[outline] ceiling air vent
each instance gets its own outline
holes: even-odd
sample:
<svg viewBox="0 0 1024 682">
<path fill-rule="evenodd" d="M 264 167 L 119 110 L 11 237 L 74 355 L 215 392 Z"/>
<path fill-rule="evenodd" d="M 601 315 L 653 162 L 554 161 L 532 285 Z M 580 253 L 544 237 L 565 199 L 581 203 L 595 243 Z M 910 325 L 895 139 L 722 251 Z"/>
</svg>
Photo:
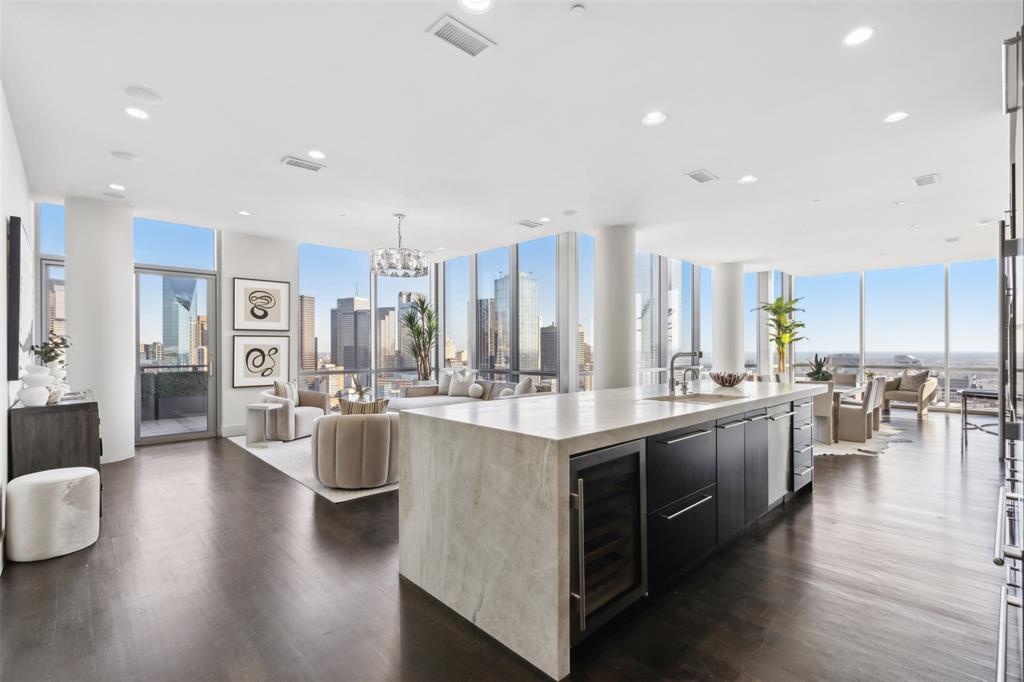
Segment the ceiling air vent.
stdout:
<svg viewBox="0 0 1024 682">
<path fill-rule="evenodd" d="M 519 220 L 517 224 L 532 229 L 540 227 L 544 224 L 536 220 L 528 219 L 523 219 Z"/>
<path fill-rule="evenodd" d="M 475 57 L 489 47 L 495 46 L 495 43 L 450 16 L 445 15 L 426 31 L 471 56 Z"/>
<path fill-rule="evenodd" d="M 913 179 L 918 187 L 936 184 L 940 181 L 940 175 L 936 173 L 929 174 L 915 177 Z"/>
<path fill-rule="evenodd" d="M 690 178 L 699 183 L 706 183 L 718 179 L 718 176 L 704 169 L 700 169 L 686 174 Z"/>
<path fill-rule="evenodd" d="M 284 165 L 291 166 L 314 172 L 316 172 L 326 167 L 325 166 L 314 162 L 291 156 L 285 156 L 281 161 Z"/>
</svg>

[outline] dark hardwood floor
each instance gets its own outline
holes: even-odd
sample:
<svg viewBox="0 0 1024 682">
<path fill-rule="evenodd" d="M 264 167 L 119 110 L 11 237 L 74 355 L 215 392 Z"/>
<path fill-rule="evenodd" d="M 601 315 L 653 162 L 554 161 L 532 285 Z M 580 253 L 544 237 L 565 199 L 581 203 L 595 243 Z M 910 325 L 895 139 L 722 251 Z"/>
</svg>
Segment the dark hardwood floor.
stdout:
<svg viewBox="0 0 1024 682">
<path fill-rule="evenodd" d="M 142 448 L 134 460 L 104 466 L 104 515 L 99 543 L 76 554 L 36 564 L 8 564 L 0 580 L 0 680 L 498 680 L 543 679 L 534 669 L 397 575 L 397 493 L 386 493 L 335 506 L 227 441 L 213 440 Z M 759 529 L 684 579 L 672 592 L 635 606 L 573 653 L 573 680 L 722 679 L 947 680 L 992 679 L 1000 571 L 990 561 L 995 499 L 1001 477 L 994 437 L 974 433 L 967 457 L 961 461 L 957 417 L 933 413 L 921 428 L 911 413 L 895 412 L 891 422 L 915 441 L 898 455 L 815 458 L 815 491 L 762 519 Z"/>
</svg>

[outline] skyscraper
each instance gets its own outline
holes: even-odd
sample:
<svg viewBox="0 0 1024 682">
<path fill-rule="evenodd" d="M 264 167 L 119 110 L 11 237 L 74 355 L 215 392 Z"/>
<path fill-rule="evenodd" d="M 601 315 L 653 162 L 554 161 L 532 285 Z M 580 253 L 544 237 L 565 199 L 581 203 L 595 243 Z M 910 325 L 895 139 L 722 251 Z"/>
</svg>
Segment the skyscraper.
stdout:
<svg viewBox="0 0 1024 682">
<path fill-rule="evenodd" d="M 396 366 L 401 367 L 416 367 L 416 361 L 409 352 L 409 347 L 410 339 L 409 334 L 402 321 L 407 311 L 411 310 L 415 299 L 419 294 L 412 292 L 399 292 L 398 296 L 397 307 Z"/>
<path fill-rule="evenodd" d="M 370 319 L 369 300 L 360 297 L 338 298 L 337 307 L 331 310 L 331 359 L 335 365 L 348 369 L 360 369 L 370 367 Z"/>
<path fill-rule="evenodd" d="M 48 332 L 60 336 L 66 336 L 65 295 L 65 285 L 64 280 L 51 279 L 47 280 L 49 285 L 47 293 L 47 316 Z"/>
<path fill-rule="evenodd" d="M 315 297 L 308 295 L 299 295 L 299 364 L 300 370 L 315 370 L 317 366 L 317 352 L 315 330 Z"/>
<path fill-rule="evenodd" d="M 558 366 L 558 335 L 556 325 L 553 323 L 540 329 L 541 364 L 540 369 L 545 372 L 557 372 Z"/>
<path fill-rule="evenodd" d="M 193 277 L 164 276 L 162 280 L 163 336 L 163 356 L 166 362 L 181 365 L 191 364 L 191 355 L 193 334 L 192 324 L 195 314 L 195 295 L 197 280 Z"/>
<path fill-rule="evenodd" d="M 532 272 L 519 272 L 519 329 L 518 333 L 519 341 L 519 365 L 521 369 L 541 369 L 541 321 L 539 313 L 539 290 L 538 281 Z M 557 341 L 554 362 L 557 367 Z"/>
<path fill-rule="evenodd" d="M 477 346 L 477 366 L 483 368 L 492 368 L 496 365 L 498 340 L 498 330 L 495 313 L 495 302 L 493 298 L 477 300 L 477 318 L 478 330 L 476 342 Z"/>
<path fill-rule="evenodd" d="M 395 307 L 377 307 L 377 325 L 379 353 L 378 361 L 381 368 L 394 368 L 398 366 L 398 353 L 397 342 L 398 338 L 396 312 Z"/>
</svg>

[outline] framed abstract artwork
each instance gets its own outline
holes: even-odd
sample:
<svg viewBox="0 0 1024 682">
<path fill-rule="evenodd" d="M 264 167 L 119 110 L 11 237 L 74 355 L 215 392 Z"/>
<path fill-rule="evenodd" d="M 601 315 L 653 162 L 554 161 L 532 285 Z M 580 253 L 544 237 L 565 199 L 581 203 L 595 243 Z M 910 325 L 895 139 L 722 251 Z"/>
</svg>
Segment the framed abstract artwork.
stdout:
<svg viewBox="0 0 1024 682">
<path fill-rule="evenodd" d="M 233 325 L 235 330 L 258 331 L 288 331 L 290 322 L 290 282 L 240 278 L 235 277 L 233 281 L 233 300 L 234 306 Z"/>
<path fill-rule="evenodd" d="M 289 378 L 289 336 L 258 336 L 237 335 L 233 336 L 233 388 L 271 386 L 275 381 L 287 382 Z"/>
</svg>

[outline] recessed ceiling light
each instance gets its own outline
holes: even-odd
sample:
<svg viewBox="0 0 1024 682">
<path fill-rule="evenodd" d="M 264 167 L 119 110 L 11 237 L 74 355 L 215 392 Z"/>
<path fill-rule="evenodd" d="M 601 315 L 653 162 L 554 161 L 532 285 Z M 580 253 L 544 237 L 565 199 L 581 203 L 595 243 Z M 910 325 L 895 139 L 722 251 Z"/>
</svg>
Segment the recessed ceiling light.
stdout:
<svg viewBox="0 0 1024 682">
<path fill-rule="evenodd" d="M 909 224 L 907 227 L 911 229 L 915 229 L 919 227 L 919 224 Z"/>
<path fill-rule="evenodd" d="M 578 211 L 574 209 L 568 209 L 562 211 L 562 215 L 568 217 L 575 216 L 578 212 Z"/>
<path fill-rule="evenodd" d="M 238 215 L 247 217 L 252 215 L 250 211 L 246 210 L 240 210 L 236 213 L 238 213 Z"/>
<path fill-rule="evenodd" d="M 322 160 L 326 158 L 325 153 L 319 150 L 312 149 L 307 152 L 307 155 L 314 160 Z"/>
<path fill-rule="evenodd" d="M 898 200 L 890 202 L 892 206 L 901 206 L 905 204 L 906 203 L 902 200 Z"/>
<path fill-rule="evenodd" d="M 645 125 L 651 127 L 662 125 L 667 120 L 667 116 L 664 112 L 658 111 L 651 111 L 644 115 L 640 121 Z"/>
<path fill-rule="evenodd" d="M 107 186 L 112 190 L 120 192 L 124 192 L 127 188 L 123 185 L 118 183 L 111 183 Z"/>
<path fill-rule="evenodd" d="M 436 248 L 438 249 L 436 250 L 441 251 L 445 251 L 447 247 L 441 246 Z"/>
<path fill-rule="evenodd" d="M 884 117 L 883 121 L 886 123 L 893 123 L 902 121 L 908 118 L 909 114 L 904 111 L 897 111 L 891 113 Z"/>
<path fill-rule="evenodd" d="M 872 38 L 874 33 L 874 29 L 870 27 L 859 27 L 847 34 L 843 41 L 846 46 L 855 46 L 863 44 Z"/>
<path fill-rule="evenodd" d="M 125 161 L 137 162 L 141 160 L 141 158 L 135 154 L 125 151 L 115 150 L 110 152 L 113 157 Z"/>
<path fill-rule="evenodd" d="M 977 225 L 980 227 L 988 226 L 992 223 L 992 219 L 982 219 L 977 222 Z"/>
<path fill-rule="evenodd" d="M 477 14 L 482 14 L 488 12 L 493 8 L 494 0 L 458 0 L 459 6 L 464 10 L 470 13 Z"/>
<path fill-rule="evenodd" d="M 585 6 L 581 4 L 574 4 L 569 11 L 571 16 L 580 16 L 585 14 L 586 10 Z"/>
<path fill-rule="evenodd" d="M 550 217 L 545 216 L 539 218 L 539 221 L 543 223 L 547 223 L 551 221 Z"/>
<path fill-rule="evenodd" d="M 946 243 L 955 243 L 959 241 L 959 237 L 948 237 L 945 239 Z"/>
<path fill-rule="evenodd" d="M 737 184 L 744 184 L 742 185 L 751 184 L 757 182 L 758 180 L 757 176 L 751 175 L 744 175 L 737 180 Z"/>
<path fill-rule="evenodd" d="M 125 113 L 129 116 L 137 119 L 144 120 L 149 118 L 149 114 L 144 110 L 140 108 L 134 107 L 129 107 L 125 109 Z"/>
<path fill-rule="evenodd" d="M 157 93 L 147 88 L 141 86 L 134 85 L 124 88 L 124 93 L 128 96 L 142 102 L 158 104 L 163 103 L 163 98 Z"/>
</svg>

